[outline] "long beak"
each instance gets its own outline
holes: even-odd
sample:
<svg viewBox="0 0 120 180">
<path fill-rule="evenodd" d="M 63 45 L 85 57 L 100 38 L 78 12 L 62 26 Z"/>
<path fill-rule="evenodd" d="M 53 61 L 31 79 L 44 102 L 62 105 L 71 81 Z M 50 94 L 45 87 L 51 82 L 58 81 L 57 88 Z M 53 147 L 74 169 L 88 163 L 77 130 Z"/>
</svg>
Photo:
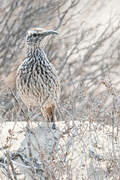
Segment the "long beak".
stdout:
<svg viewBox="0 0 120 180">
<path fill-rule="evenodd" d="M 58 32 L 54 30 L 48 30 L 44 32 L 44 36 L 45 34 L 46 36 L 51 34 L 55 35 L 54 34 L 58 35 Z"/>
</svg>

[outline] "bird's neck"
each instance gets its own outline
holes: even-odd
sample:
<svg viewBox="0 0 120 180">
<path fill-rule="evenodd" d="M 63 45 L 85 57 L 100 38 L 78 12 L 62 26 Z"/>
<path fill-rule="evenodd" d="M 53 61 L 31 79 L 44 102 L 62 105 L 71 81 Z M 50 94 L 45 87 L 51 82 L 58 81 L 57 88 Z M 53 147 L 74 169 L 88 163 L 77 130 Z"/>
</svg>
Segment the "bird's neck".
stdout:
<svg viewBox="0 0 120 180">
<path fill-rule="evenodd" d="M 46 56 L 44 50 L 39 47 L 34 46 L 32 47 L 27 47 L 27 56 L 29 57 L 31 57 L 36 56 L 34 57 L 41 56 Z"/>
<path fill-rule="evenodd" d="M 50 62 L 49 61 L 47 58 L 46 54 L 45 54 L 44 50 L 38 47 L 33 48 L 32 46 L 32 48 L 30 47 L 28 48 L 27 49 L 27 56 L 28 58 L 38 62 L 40 61 L 41 63 L 47 66 L 48 66 Z"/>
</svg>

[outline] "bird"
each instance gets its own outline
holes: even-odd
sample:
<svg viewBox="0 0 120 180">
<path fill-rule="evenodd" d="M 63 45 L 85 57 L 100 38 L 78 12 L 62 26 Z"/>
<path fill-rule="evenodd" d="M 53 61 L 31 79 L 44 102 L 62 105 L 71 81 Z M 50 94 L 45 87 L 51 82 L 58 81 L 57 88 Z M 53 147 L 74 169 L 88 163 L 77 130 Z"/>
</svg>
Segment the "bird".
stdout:
<svg viewBox="0 0 120 180">
<path fill-rule="evenodd" d="M 16 75 L 16 87 L 19 95 L 24 104 L 26 105 L 28 109 L 30 109 L 34 107 L 40 107 L 41 112 L 44 118 L 45 119 L 49 122 L 53 122 L 53 128 L 55 128 L 55 108 L 59 101 L 60 97 L 60 81 L 56 70 L 54 66 L 48 59 L 46 54 L 44 50 L 44 44 L 45 38 L 51 35 L 57 35 L 58 33 L 57 31 L 53 30 L 49 30 L 41 28 L 32 28 L 26 32 L 26 45 L 27 49 L 26 53 L 26 57 L 23 61 L 18 68 Z"/>
</svg>

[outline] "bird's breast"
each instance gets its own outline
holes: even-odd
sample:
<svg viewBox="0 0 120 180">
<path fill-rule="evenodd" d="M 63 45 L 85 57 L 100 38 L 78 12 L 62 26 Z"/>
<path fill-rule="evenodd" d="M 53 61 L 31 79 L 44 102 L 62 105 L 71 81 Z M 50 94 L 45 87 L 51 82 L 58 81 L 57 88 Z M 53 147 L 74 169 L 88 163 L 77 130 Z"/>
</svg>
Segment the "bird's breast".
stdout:
<svg viewBox="0 0 120 180">
<path fill-rule="evenodd" d="M 44 59 L 35 57 L 31 57 L 33 58 L 28 58 L 23 61 L 23 62 L 19 67 L 17 73 L 16 82 L 17 88 L 19 92 L 21 98 L 26 105 L 28 104 L 31 105 L 36 106 L 42 103 L 47 97 L 52 96 L 56 97 L 58 100 L 59 88 L 59 82 L 55 68 L 47 61 L 49 60 L 45 61 Z M 53 98 L 49 98 L 49 102 L 53 103 Z M 27 102 L 26 100 L 27 98 Z"/>
</svg>

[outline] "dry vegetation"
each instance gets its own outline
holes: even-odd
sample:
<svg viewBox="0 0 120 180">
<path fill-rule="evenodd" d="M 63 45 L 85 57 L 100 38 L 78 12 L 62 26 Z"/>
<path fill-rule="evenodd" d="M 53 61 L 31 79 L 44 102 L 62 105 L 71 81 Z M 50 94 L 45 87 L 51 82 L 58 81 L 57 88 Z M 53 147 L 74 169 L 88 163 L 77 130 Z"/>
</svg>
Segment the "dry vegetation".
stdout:
<svg viewBox="0 0 120 180">
<path fill-rule="evenodd" d="M 82 16 L 82 12 L 87 12 L 87 4 L 83 5 L 81 0 L 25 0 L 15 0 L 8 3 L 6 3 L 0 13 L 0 104 L 0 119 L 1 125 L 0 129 L 1 133 L 0 148 L 0 179 L 4 175 L 3 179 L 7 178 L 13 180 L 21 179 L 48 180 L 60 180 L 64 179 L 73 180 L 93 180 L 98 178 L 105 179 L 120 179 L 120 157 L 119 149 L 120 139 L 119 125 L 120 115 L 120 94 L 119 90 L 120 86 L 119 76 L 120 56 L 120 43 L 119 39 L 120 27 L 120 23 L 117 17 L 111 17 L 107 23 L 103 24 L 97 24 L 93 26 L 88 26 Z M 31 124 L 25 127 L 23 121 L 27 121 L 35 122 L 44 121 L 38 107 L 32 113 L 28 112 L 26 108 L 19 98 L 16 91 L 15 78 L 17 67 L 25 57 L 25 47 L 24 40 L 26 31 L 32 27 L 45 27 L 55 29 L 59 32 L 59 37 L 49 39 L 48 43 L 45 48 L 46 53 L 51 62 L 56 66 L 61 82 L 61 100 L 56 111 L 56 118 L 58 122 L 57 126 L 58 130 L 54 132 L 50 129 L 45 128 L 41 129 Z M 25 134 L 25 139 L 26 145 L 22 145 L 15 151 L 10 150 L 11 144 L 15 144 L 16 132 L 21 131 Z M 16 130 L 18 121 L 23 124 L 23 129 Z M 5 140 L 2 131 L 8 124 L 8 127 L 4 133 L 8 133 Z M 9 128 L 10 122 L 14 124 Z M 51 137 L 46 140 L 44 136 Z M 1 143 L 3 138 L 6 143 Z M 80 165 L 73 167 L 76 163 Z M 49 142 L 53 143 L 46 146 Z M 21 147 L 27 147 L 25 150 Z"/>
</svg>

